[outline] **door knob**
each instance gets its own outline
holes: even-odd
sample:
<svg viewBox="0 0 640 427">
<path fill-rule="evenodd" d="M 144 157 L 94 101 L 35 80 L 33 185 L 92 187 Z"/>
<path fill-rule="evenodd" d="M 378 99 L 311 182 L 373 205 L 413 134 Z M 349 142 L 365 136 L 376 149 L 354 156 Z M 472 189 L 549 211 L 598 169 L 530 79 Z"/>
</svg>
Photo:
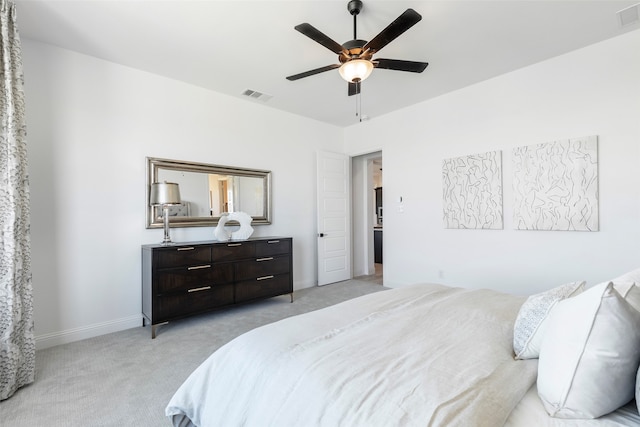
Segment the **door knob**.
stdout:
<svg viewBox="0 0 640 427">
<path fill-rule="evenodd" d="M 324 237 L 324 233 L 318 233 L 319 238 L 320 237 Z"/>
</svg>

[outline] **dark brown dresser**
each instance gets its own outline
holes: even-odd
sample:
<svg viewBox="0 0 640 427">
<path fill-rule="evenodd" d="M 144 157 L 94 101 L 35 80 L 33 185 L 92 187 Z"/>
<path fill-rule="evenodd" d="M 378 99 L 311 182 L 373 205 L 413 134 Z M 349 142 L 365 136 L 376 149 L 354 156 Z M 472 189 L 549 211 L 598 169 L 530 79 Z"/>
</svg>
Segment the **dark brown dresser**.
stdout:
<svg viewBox="0 0 640 427">
<path fill-rule="evenodd" d="M 142 246 L 142 303 L 143 325 L 151 324 L 151 337 L 155 339 L 157 326 L 173 320 L 213 310 L 222 307 L 286 294 L 290 294 L 293 302 L 292 251 L 292 239 L 285 237 L 272 237 L 268 238 L 252 238 L 247 240 L 222 242 L 214 241 L 175 243 L 169 245 L 153 244 Z"/>
</svg>

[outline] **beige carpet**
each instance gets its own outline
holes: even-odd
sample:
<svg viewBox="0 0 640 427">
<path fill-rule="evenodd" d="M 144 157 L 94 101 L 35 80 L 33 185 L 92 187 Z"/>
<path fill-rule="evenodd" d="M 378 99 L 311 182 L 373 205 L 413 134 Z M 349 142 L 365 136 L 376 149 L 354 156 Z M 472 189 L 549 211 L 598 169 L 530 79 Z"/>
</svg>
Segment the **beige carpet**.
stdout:
<svg viewBox="0 0 640 427">
<path fill-rule="evenodd" d="M 136 328 L 38 351 L 36 355 L 36 382 L 20 390 L 11 398 L 0 403 L 0 425 L 9 427 L 100 426 L 169 426 L 170 422 L 164 415 L 164 408 L 175 391 L 195 368 L 220 346 L 239 335 L 258 326 L 327 306 L 368 293 L 383 290 L 380 276 L 370 276 L 325 286 L 295 291 L 293 304 L 287 295 L 174 322 L 158 328 L 156 340 L 150 339 L 150 328 Z"/>
</svg>

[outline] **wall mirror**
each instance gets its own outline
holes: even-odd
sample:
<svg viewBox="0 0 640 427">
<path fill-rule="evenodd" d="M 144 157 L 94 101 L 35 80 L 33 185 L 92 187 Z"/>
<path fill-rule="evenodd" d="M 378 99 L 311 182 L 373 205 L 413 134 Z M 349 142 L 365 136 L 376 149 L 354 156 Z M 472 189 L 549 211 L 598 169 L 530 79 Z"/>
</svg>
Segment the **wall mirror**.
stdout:
<svg viewBox="0 0 640 427">
<path fill-rule="evenodd" d="M 178 183 L 182 204 L 169 207 L 169 221 L 171 227 L 216 226 L 221 214 L 227 212 L 245 212 L 253 218 L 252 225 L 271 224 L 271 171 L 240 168 L 166 159 L 147 157 L 146 213 L 146 228 L 163 228 L 162 207 L 150 205 L 150 188 L 152 183 L 165 181 Z"/>
</svg>

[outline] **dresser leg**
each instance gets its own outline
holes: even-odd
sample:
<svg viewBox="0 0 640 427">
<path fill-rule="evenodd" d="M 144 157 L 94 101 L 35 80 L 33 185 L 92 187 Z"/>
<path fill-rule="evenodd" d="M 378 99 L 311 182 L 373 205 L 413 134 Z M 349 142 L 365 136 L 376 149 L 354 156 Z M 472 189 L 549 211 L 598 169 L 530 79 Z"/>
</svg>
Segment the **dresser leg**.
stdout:
<svg viewBox="0 0 640 427">
<path fill-rule="evenodd" d="M 154 339 L 156 338 L 156 331 L 158 326 L 160 326 L 168 324 L 170 322 L 162 322 L 164 323 L 160 323 L 153 325 L 152 323 L 151 328 L 151 338 Z"/>
<path fill-rule="evenodd" d="M 290 293 L 290 297 L 291 301 L 289 302 L 293 303 L 293 296 L 294 296 L 293 292 Z"/>
</svg>

